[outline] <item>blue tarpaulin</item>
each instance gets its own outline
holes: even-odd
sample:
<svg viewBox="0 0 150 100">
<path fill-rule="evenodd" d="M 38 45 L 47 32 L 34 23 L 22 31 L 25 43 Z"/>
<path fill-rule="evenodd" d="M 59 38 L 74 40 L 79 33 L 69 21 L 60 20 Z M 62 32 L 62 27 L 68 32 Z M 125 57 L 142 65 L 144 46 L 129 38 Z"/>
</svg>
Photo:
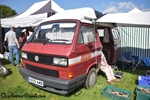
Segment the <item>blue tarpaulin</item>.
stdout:
<svg viewBox="0 0 150 100">
<path fill-rule="evenodd" d="M 141 61 L 148 67 L 150 67 L 150 58 L 141 58 Z"/>
</svg>

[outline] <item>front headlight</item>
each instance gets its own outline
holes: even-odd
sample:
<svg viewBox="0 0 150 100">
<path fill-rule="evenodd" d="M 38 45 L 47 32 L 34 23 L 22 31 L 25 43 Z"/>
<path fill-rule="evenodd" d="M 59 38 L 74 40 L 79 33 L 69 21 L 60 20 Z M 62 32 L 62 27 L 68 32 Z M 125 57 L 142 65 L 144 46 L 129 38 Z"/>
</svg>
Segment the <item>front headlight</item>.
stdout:
<svg viewBox="0 0 150 100">
<path fill-rule="evenodd" d="M 53 63 L 54 65 L 58 65 L 67 66 L 67 59 L 66 58 L 62 58 L 54 57 L 53 59 Z"/>
<path fill-rule="evenodd" d="M 28 59 L 27 58 L 27 53 L 22 52 L 21 54 L 22 58 Z"/>
</svg>

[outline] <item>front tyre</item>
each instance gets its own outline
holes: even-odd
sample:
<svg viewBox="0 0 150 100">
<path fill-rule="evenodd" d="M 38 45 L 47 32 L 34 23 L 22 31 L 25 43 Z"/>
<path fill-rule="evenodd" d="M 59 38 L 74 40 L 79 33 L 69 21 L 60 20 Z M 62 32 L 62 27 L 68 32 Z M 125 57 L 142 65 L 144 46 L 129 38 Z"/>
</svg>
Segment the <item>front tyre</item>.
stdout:
<svg viewBox="0 0 150 100">
<path fill-rule="evenodd" d="M 86 85 L 84 85 L 86 89 L 87 89 L 95 85 L 97 81 L 97 76 L 96 69 L 94 68 L 92 68 L 89 72 L 86 79 L 85 84 Z"/>
<path fill-rule="evenodd" d="M 2 66 L 0 66 L 0 76 L 6 76 L 8 73 L 8 69 L 6 67 Z"/>
</svg>

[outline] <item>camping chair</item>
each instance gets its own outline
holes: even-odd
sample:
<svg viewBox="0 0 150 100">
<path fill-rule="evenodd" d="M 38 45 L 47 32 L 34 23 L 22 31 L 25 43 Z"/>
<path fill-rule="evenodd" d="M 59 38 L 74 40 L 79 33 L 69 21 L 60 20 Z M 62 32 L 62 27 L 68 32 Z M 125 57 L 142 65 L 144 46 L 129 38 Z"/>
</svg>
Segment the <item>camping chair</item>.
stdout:
<svg viewBox="0 0 150 100">
<path fill-rule="evenodd" d="M 137 67 L 142 65 L 143 67 L 143 62 L 145 66 L 150 68 L 150 58 L 140 58 L 138 62 L 134 68 L 133 71 L 137 68 Z"/>
<path fill-rule="evenodd" d="M 140 64 L 140 57 L 138 56 L 132 56 L 133 60 L 134 60 L 133 65 L 133 72 Z"/>
<path fill-rule="evenodd" d="M 127 51 L 123 53 L 123 61 L 122 59 L 123 63 L 122 65 L 123 69 L 127 66 L 130 66 L 132 63 L 132 67 L 134 71 L 135 69 L 135 65 L 136 67 L 139 62 L 139 57 L 137 56 L 132 55 L 132 51 Z"/>
<path fill-rule="evenodd" d="M 131 53 L 131 51 L 128 51 L 124 52 L 122 56 L 123 56 L 123 58 L 122 63 L 123 61 L 122 66 L 123 69 L 127 66 L 131 64 L 133 65 L 133 61 L 134 61 L 131 56 L 132 51 Z"/>
</svg>

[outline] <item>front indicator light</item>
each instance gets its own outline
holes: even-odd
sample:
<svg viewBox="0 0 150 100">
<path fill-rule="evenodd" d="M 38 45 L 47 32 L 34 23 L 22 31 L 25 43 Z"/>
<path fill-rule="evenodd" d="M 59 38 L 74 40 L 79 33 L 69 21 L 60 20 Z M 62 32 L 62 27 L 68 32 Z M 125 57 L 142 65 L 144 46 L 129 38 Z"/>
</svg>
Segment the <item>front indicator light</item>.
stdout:
<svg viewBox="0 0 150 100">
<path fill-rule="evenodd" d="M 74 76 L 73 72 L 68 72 L 68 76 L 69 78 L 73 78 Z"/>
</svg>

